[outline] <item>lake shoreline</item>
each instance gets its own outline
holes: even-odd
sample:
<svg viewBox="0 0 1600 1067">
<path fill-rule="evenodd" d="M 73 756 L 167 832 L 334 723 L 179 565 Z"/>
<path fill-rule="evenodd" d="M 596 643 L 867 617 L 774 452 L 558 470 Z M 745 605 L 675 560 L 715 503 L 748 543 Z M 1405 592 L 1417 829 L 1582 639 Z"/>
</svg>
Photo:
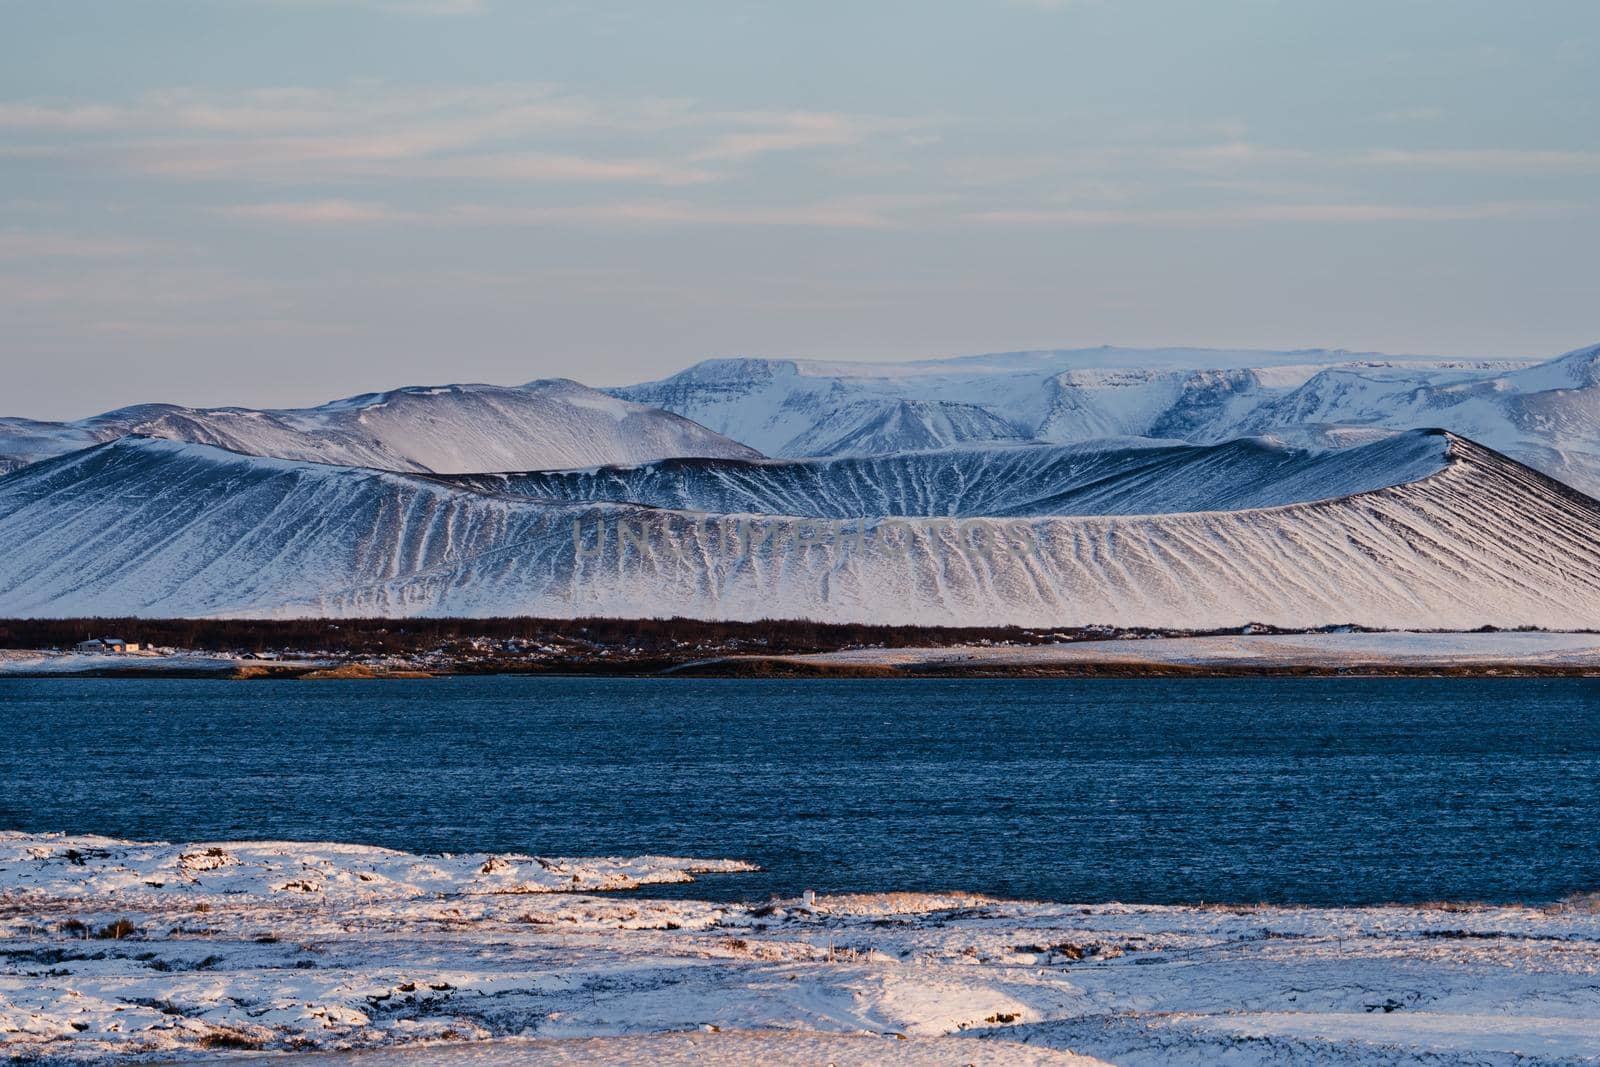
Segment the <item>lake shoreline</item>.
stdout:
<svg viewBox="0 0 1600 1067">
<path fill-rule="evenodd" d="M 1006 668 L 941 666 L 917 669 L 859 666 L 813 667 L 776 659 L 747 662 L 722 662 L 657 670 L 609 669 L 581 664 L 566 664 L 536 669 L 396 671 L 375 670 L 337 674 L 320 669 L 281 668 L 264 671 L 197 670 L 192 668 L 154 669 L 85 669 L 81 671 L 11 672 L 0 674 L 0 679 L 37 681 L 55 679 L 214 681 L 422 681 L 455 678 L 504 677 L 551 678 L 685 679 L 757 681 L 844 680 L 999 680 L 1276 679 L 1507 679 L 1600 678 L 1600 667 L 1533 667 L 1511 663 L 1418 669 L 1373 664 L 1364 666 L 1307 665 L 1250 667 L 1102 664 L 1091 663 L 1053 668 L 1025 667 Z"/>
<path fill-rule="evenodd" d="M 543 649 L 527 653 L 500 648 L 436 649 L 412 654 L 377 656 L 337 652 L 308 656 L 262 656 L 170 649 L 157 653 L 110 655 L 0 649 L 0 678 L 84 677 L 255 680 L 379 680 L 498 676 L 779 679 L 1053 679 L 1352 677 L 1356 678 L 1600 678 L 1600 634 L 1533 631 L 1498 632 L 1305 632 L 1113 636 L 1053 642 L 858 646 L 803 652 L 727 652 L 687 645 L 669 654 L 619 655 L 611 647 Z"/>
</svg>

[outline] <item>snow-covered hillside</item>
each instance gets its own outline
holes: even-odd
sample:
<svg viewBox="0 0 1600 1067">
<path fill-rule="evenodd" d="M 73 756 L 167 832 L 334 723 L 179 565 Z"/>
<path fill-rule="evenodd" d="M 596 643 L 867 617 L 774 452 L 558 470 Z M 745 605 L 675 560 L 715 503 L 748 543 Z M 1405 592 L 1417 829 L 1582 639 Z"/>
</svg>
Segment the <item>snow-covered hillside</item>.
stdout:
<svg viewBox="0 0 1600 1067">
<path fill-rule="evenodd" d="M 462 487 L 447 479 L 247 457 L 199 445 L 133 438 L 34 465 L 0 480 L 0 615 L 464 615 L 779 617 L 906 623 L 1223 627 L 1256 621 L 1300 628 L 1346 622 L 1382 627 L 1470 628 L 1482 625 L 1582 628 L 1600 618 L 1600 504 L 1466 440 L 1421 432 L 1400 443 L 1411 482 L 1340 497 L 1254 509 L 1133 516 L 874 520 L 842 524 L 819 519 L 707 515 L 606 503 L 560 504 Z M 1336 481 L 1325 468 L 1310 486 L 1313 493 Z"/>
<path fill-rule="evenodd" d="M 1042 445 L 976 448 L 828 459 L 751 461 L 683 459 L 636 467 L 458 477 L 454 483 L 487 491 L 563 502 L 612 501 L 711 513 L 756 513 L 840 519 L 870 516 L 991 517 L 1062 515 L 1128 515 L 1266 507 L 1364 492 L 1425 476 L 1441 466 L 1445 439 L 1423 433 L 1382 437 L 1344 452 L 1290 448 L 1262 440 L 1243 439 L 1218 445 Z"/>
<path fill-rule="evenodd" d="M 72 423 L 46 423 L 20 419 L 0 419 L 0 471 L 131 434 L 194 442 L 267 457 L 408 471 L 454 472 L 561 468 L 641 463 L 674 456 L 753 457 L 759 454 L 678 415 L 627 402 L 567 380 L 549 380 L 516 387 L 469 385 L 403 389 L 359 396 L 308 409 L 256 410 L 241 408 L 193 409 L 161 404 L 135 406 Z"/>
<path fill-rule="evenodd" d="M 1368 427 L 1395 430 L 1440 426 L 1478 440 L 1593 494 L 1600 488 L 1600 345 L 1544 363 L 1429 359 L 1319 350 L 1288 352 L 1104 349 L 1017 353 L 898 364 L 836 363 L 786 360 L 718 360 L 702 363 L 661 381 L 611 390 L 619 396 L 678 412 L 773 456 L 872 454 L 985 442 L 1080 442 L 1127 435 L 1208 443 L 1271 432 L 1293 442 L 1336 442 L 1342 427 Z"/>
</svg>

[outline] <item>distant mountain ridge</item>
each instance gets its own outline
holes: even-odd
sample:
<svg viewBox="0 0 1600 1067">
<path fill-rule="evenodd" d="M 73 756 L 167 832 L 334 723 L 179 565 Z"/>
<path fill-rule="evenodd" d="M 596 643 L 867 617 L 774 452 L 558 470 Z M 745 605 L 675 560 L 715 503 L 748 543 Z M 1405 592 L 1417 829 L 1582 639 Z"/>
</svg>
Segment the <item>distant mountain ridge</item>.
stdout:
<svg viewBox="0 0 1600 1067">
<path fill-rule="evenodd" d="M 493 470 L 552 469 L 649 462 L 676 455 L 753 458 L 760 454 L 678 415 L 636 404 L 561 378 L 512 387 L 473 384 L 408 388 L 358 396 L 307 409 L 259 410 L 233 407 L 198 409 L 162 404 L 129 407 L 69 424 L 0 418 L 0 461 L 10 468 L 133 434 L 193 442 L 266 457 L 395 470 L 446 473 Z"/>
<path fill-rule="evenodd" d="M 1493 374 L 1530 365 L 1527 360 L 1466 360 L 1324 350 L 1141 349 L 1107 347 L 1033 351 L 887 363 L 758 358 L 706 360 L 660 381 L 609 389 L 611 393 L 670 410 L 693 409 L 698 420 L 774 456 L 840 453 L 834 442 L 843 438 L 858 415 L 835 428 L 839 411 L 868 405 L 891 411 L 903 402 L 930 410 L 959 408 L 986 413 L 994 422 L 987 429 L 974 419 L 965 420 L 969 429 L 940 441 L 941 445 L 1009 438 L 1065 443 L 1136 432 L 1145 437 L 1164 410 L 1189 398 L 1189 406 L 1249 389 L 1283 390 L 1301 384 L 1325 368 L 1344 366 L 1393 367 L 1451 375 Z"/>
<path fill-rule="evenodd" d="M 893 364 L 757 359 L 707 361 L 663 380 L 607 390 L 615 395 L 677 412 L 773 456 L 876 454 L 997 442 L 1075 443 L 1121 436 L 1213 443 L 1244 436 L 1275 435 L 1291 443 L 1342 444 L 1352 428 L 1394 431 L 1438 425 L 1485 443 L 1587 491 L 1600 492 L 1600 346 L 1591 346 L 1546 362 L 1399 357 L 1320 350 L 1277 352 L 1189 349 L 1089 349 L 1015 353 Z"/>
<path fill-rule="evenodd" d="M 264 410 L 143 405 L 65 424 L 0 418 L 0 472 L 129 434 L 161 436 L 272 457 L 435 473 L 470 473 L 643 464 L 674 457 L 746 458 L 868 456 L 1000 444 L 1063 444 L 1132 439 L 1208 444 L 1257 435 L 1309 447 L 1345 447 L 1390 432 L 1438 425 L 1484 443 L 1586 491 L 1600 493 L 1600 345 L 1544 362 L 1407 357 L 1317 349 L 1285 351 L 1102 348 L 1020 352 L 896 363 L 752 359 L 710 359 L 663 380 L 597 391 L 564 379 L 518 386 L 454 385 L 363 395 L 309 409 Z"/>
</svg>

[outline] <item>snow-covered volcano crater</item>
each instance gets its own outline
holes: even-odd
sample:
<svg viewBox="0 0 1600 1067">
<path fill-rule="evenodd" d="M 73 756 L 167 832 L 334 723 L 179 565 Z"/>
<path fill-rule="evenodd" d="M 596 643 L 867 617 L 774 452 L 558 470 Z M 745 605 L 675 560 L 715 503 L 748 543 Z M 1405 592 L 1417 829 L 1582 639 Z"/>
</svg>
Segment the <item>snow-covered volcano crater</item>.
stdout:
<svg viewBox="0 0 1600 1067">
<path fill-rule="evenodd" d="M 1116 515 L 1119 483 L 1129 499 L 1152 501 L 1182 485 L 1230 449 L 1183 452 L 1172 470 L 1125 471 L 1096 490 L 1093 477 L 1060 484 L 1076 515 L 1020 507 L 1007 516 L 817 518 L 828 507 L 843 510 L 845 497 L 813 494 L 811 516 L 690 511 L 611 502 L 536 499 L 501 485 L 250 457 L 202 445 L 130 438 L 24 468 L 0 480 L 0 616 L 264 616 L 389 615 L 680 616 L 729 619 L 793 618 L 892 623 L 1226 627 L 1256 621 L 1297 628 L 1346 623 L 1395 628 L 1588 627 L 1600 616 L 1600 503 L 1468 440 L 1420 431 L 1363 449 L 1318 454 L 1251 446 L 1280 467 L 1266 506 Z M 1123 449 L 1101 460 L 1127 463 Z"/>
</svg>

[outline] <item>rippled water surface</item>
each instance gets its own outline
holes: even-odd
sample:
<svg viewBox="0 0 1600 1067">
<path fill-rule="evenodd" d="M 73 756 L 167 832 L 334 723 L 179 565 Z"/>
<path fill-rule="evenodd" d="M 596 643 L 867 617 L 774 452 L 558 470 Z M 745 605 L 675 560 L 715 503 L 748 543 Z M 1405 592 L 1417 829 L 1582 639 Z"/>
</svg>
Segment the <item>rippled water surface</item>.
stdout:
<svg viewBox="0 0 1600 1067">
<path fill-rule="evenodd" d="M 688 680 L 500 677 L 346 682 L 60 679 L 0 681 L 0 828 L 101 833 L 140 839 L 276 838 L 357 841 L 416 851 L 510 850 L 562 855 L 665 853 L 747 858 L 765 865 L 764 873 L 704 880 L 682 892 L 704 896 L 857 890 L 962 888 L 1009 896 L 1090 901 L 1355 903 L 1430 899 L 1543 900 L 1600 888 L 1600 682 L 1580 679 L 850 680 Z"/>
</svg>

